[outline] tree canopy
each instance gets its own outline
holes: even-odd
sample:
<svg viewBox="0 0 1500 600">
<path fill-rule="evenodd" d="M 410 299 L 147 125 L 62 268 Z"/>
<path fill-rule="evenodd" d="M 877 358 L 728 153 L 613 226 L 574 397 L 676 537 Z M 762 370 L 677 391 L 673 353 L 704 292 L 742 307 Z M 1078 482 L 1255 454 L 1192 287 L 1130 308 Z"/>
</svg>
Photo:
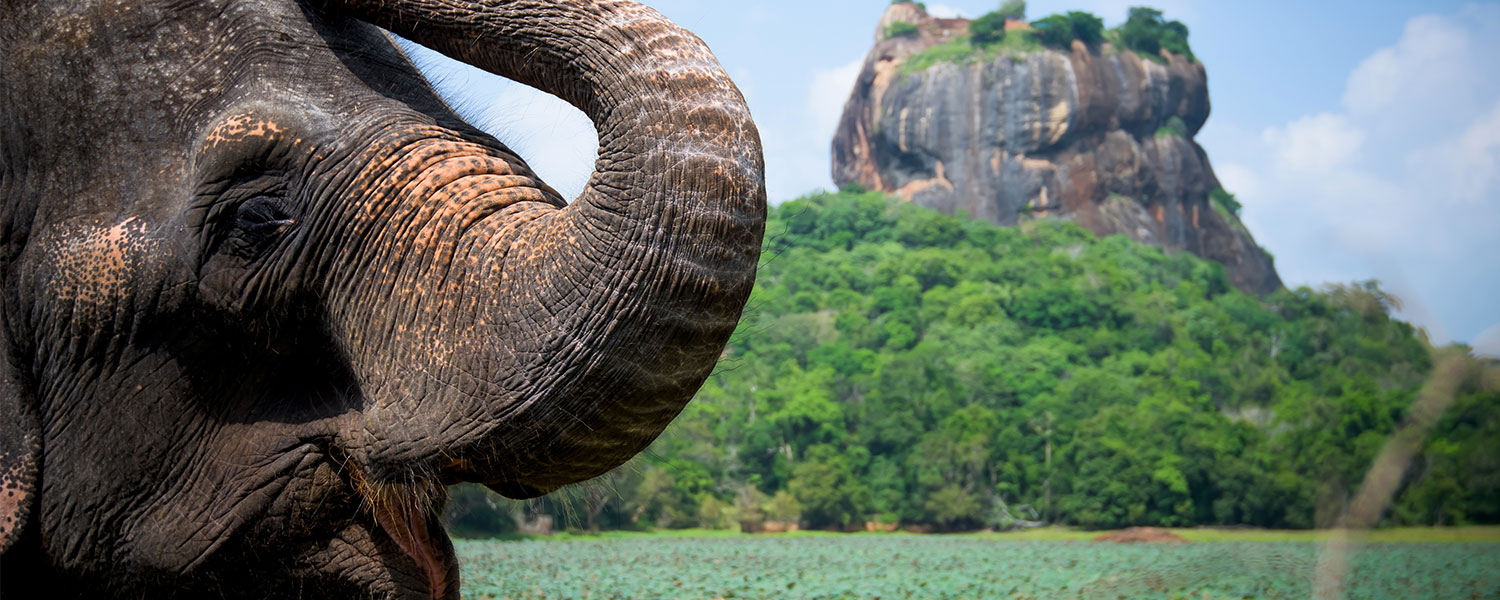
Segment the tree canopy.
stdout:
<svg viewBox="0 0 1500 600">
<path fill-rule="evenodd" d="M 1160 51 L 1163 50 L 1180 55 L 1190 60 L 1196 60 L 1189 46 L 1187 40 L 1189 34 L 1187 26 L 1179 21 L 1165 19 L 1161 10 L 1145 7 L 1133 7 L 1129 9 L 1126 22 L 1119 27 L 1117 32 L 1120 41 L 1125 47 L 1146 57 L 1161 60 Z"/>
<path fill-rule="evenodd" d="M 1040 219 L 1007 229 L 853 189 L 798 198 L 771 209 L 758 284 L 722 362 L 695 399 L 646 455 L 596 483 L 565 491 L 524 509 L 553 514 L 577 527 L 724 527 L 746 522 L 799 521 L 808 528 L 853 529 L 872 521 L 944 530 L 1002 527 L 1026 520 L 1102 528 L 1136 525 L 1309 527 L 1334 523 L 1433 369 L 1433 350 L 1410 325 L 1390 317 L 1396 300 L 1373 282 L 1280 291 L 1262 300 L 1231 287 L 1221 266 L 1184 252 L 1168 254 L 1117 235 L 1100 239 L 1073 223 Z M 1421 444 L 1384 522 L 1394 524 L 1495 523 L 1500 516 L 1500 377 L 1496 363 L 1470 358 L 1453 404 Z"/>
</svg>

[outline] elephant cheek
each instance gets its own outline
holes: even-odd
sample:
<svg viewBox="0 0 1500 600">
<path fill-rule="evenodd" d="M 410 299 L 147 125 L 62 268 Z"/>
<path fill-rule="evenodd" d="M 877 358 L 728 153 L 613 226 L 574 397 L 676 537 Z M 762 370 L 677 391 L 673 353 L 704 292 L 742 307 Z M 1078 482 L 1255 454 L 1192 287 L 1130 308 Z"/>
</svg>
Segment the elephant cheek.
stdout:
<svg viewBox="0 0 1500 600">
<path fill-rule="evenodd" d="M 39 283 L 40 296 L 55 306 L 70 306 L 72 320 L 78 327 L 107 322 L 113 315 L 113 311 L 138 290 L 140 283 L 162 279 L 165 245 L 149 234 L 144 222 L 133 217 L 110 225 L 95 224 L 74 226 L 45 236 L 41 243 L 45 274 Z"/>
</svg>

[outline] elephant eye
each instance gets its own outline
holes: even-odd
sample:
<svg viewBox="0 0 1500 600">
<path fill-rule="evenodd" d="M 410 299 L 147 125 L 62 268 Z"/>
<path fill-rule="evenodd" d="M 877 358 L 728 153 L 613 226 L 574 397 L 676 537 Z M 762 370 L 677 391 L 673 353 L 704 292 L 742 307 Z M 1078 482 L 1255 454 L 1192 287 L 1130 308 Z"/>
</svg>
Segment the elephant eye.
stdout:
<svg viewBox="0 0 1500 600">
<path fill-rule="evenodd" d="M 276 229 L 290 227 L 295 224 L 295 220 L 282 208 L 276 200 L 265 196 L 256 196 L 240 204 L 236 210 L 236 225 L 242 229 L 262 229 L 271 228 Z"/>
<path fill-rule="evenodd" d="M 236 207 L 232 221 L 232 229 L 222 250 L 246 260 L 254 260 L 276 246 L 277 242 L 296 227 L 297 220 L 283 204 L 280 198 L 262 195 L 257 195 L 243 201 Z"/>
</svg>

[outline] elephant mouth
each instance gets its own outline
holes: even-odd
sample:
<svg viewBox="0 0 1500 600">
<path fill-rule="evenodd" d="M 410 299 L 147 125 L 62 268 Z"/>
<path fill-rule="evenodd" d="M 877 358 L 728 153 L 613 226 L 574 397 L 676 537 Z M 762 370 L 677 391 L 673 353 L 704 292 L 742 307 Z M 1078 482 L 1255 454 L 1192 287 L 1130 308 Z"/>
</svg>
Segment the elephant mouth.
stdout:
<svg viewBox="0 0 1500 600">
<path fill-rule="evenodd" d="M 426 576 L 430 599 L 439 600 L 449 596 L 449 587 L 455 587 L 449 580 L 448 574 L 455 561 L 451 553 L 445 550 L 445 545 L 437 543 L 435 539 L 446 539 L 446 535 L 432 516 L 418 507 L 403 511 L 383 508 L 377 508 L 375 512 L 377 524 L 393 540 L 406 556 L 418 566 Z"/>
<path fill-rule="evenodd" d="M 436 600 L 458 597 L 458 582 L 451 577 L 457 570 L 456 558 L 434 507 L 441 505 L 436 500 L 443 494 L 443 488 L 436 484 L 428 482 L 415 484 L 382 484 L 362 487 L 361 492 L 377 526 L 425 576 L 429 599 Z"/>
</svg>

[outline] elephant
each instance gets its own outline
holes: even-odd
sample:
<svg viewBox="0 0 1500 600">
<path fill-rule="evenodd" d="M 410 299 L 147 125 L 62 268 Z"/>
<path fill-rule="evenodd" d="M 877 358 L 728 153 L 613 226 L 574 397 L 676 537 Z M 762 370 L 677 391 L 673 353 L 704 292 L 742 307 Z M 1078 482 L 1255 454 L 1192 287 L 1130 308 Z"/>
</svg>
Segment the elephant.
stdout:
<svg viewBox="0 0 1500 600">
<path fill-rule="evenodd" d="M 438 518 L 449 485 L 473 481 L 512 498 L 532 497 L 602 474 L 644 449 L 688 403 L 724 350 L 753 285 L 766 215 L 763 150 L 744 98 L 703 42 L 644 5 L 620 0 L 0 0 L 0 443 L 0 593 L 6 600 L 33 597 L 455 598 L 460 595 L 453 547 Z M 412 64 L 396 36 L 557 96 L 586 113 L 600 134 L 595 169 L 579 196 L 565 201 L 505 145 L 461 119 Z"/>
</svg>

